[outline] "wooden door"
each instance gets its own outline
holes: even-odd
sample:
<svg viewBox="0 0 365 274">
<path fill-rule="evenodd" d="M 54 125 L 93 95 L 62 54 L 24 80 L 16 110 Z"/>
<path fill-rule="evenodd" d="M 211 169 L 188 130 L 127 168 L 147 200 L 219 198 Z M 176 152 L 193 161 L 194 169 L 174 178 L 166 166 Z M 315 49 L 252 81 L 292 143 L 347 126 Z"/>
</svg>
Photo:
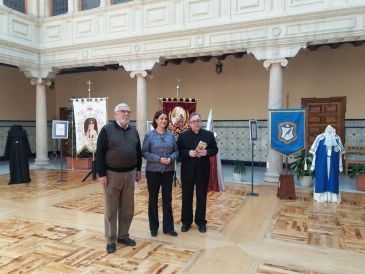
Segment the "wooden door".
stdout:
<svg viewBox="0 0 365 274">
<path fill-rule="evenodd" d="M 67 108 L 63 107 L 59 109 L 60 119 L 61 120 L 69 120 L 69 115 L 71 114 L 72 110 L 71 108 Z M 70 156 L 69 150 L 70 152 L 70 146 L 66 144 L 67 140 L 61 140 L 61 145 L 62 151 L 64 156 Z M 69 131 L 69 138 L 71 138 L 71 134 Z"/>
<path fill-rule="evenodd" d="M 337 135 L 339 135 L 341 139 L 342 143 L 345 143 L 345 123 L 346 101 L 346 97 L 333 97 L 329 98 L 301 98 L 302 106 L 307 109 L 306 130 L 306 142 L 308 147 L 310 147 L 318 135 L 324 132 L 325 128 L 329 125 L 333 126 L 336 130 Z"/>
</svg>

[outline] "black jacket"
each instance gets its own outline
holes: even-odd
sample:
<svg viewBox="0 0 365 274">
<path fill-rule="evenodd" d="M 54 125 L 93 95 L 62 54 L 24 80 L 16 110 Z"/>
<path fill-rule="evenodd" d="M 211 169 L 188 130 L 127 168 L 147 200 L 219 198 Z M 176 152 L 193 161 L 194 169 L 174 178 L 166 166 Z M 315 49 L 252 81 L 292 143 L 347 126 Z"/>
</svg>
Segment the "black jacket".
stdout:
<svg viewBox="0 0 365 274">
<path fill-rule="evenodd" d="M 209 157 L 217 154 L 218 150 L 216 142 L 214 136 L 212 132 L 201 129 L 197 135 L 191 130 L 184 132 L 180 134 L 177 142 L 181 164 L 181 181 L 192 181 L 194 178 L 194 174 L 200 173 L 205 181 L 209 181 L 209 177 L 210 165 Z M 189 150 L 195 150 L 197 145 L 198 141 L 204 141 L 207 145 L 207 156 L 202 157 L 198 158 L 198 157 L 193 158 L 189 156 Z"/>
</svg>

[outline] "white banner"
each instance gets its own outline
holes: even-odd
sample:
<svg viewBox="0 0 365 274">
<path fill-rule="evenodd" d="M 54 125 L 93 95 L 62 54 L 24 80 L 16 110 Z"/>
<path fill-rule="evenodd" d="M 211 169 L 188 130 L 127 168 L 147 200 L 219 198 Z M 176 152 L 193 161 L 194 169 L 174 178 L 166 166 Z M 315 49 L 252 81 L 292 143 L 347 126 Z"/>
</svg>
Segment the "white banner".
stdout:
<svg viewBox="0 0 365 274">
<path fill-rule="evenodd" d="M 107 119 L 106 98 L 82 98 L 80 99 L 73 99 L 73 104 L 75 125 L 76 145 L 76 153 L 78 154 L 85 148 L 94 154 L 96 152 L 96 148 L 97 138 L 101 128 L 107 123 Z"/>
</svg>

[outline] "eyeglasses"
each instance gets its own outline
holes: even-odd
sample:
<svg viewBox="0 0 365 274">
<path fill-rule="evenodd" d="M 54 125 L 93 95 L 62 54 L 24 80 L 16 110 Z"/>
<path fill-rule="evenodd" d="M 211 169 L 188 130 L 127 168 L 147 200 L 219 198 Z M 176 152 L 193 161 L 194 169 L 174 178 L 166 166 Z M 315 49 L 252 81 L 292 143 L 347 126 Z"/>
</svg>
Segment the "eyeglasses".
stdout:
<svg viewBox="0 0 365 274">
<path fill-rule="evenodd" d="M 120 110 L 117 112 L 120 112 L 125 114 L 129 114 L 132 112 L 128 110 Z"/>
<path fill-rule="evenodd" d="M 197 124 L 201 122 L 201 120 L 193 120 L 189 122 L 192 124 L 195 123 Z"/>
</svg>

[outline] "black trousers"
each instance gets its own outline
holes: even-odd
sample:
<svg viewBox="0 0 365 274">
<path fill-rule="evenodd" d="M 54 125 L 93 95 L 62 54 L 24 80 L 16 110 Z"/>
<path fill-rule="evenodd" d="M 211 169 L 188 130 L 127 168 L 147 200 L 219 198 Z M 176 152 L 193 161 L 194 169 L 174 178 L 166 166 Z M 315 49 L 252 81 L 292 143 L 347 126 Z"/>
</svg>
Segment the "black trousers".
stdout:
<svg viewBox="0 0 365 274">
<path fill-rule="evenodd" d="M 160 186 L 162 186 L 162 197 L 163 219 L 163 232 L 170 232 L 174 230 L 174 226 L 173 213 L 171 204 L 172 198 L 172 187 L 174 171 L 171 171 L 163 173 L 159 172 L 154 172 L 146 171 L 146 175 L 149 195 L 148 213 L 149 219 L 150 231 L 157 232 L 159 227 L 158 206 L 158 198 L 159 194 Z"/>
<path fill-rule="evenodd" d="M 181 221 L 183 225 L 191 226 L 193 219 L 193 202 L 194 184 L 196 188 L 196 202 L 195 217 L 194 221 L 198 226 L 207 224 L 206 217 L 206 206 L 208 185 L 208 181 L 204 180 L 202 176 L 199 175 L 195 176 L 193 181 L 182 181 L 182 206 Z"/>
</svg>

